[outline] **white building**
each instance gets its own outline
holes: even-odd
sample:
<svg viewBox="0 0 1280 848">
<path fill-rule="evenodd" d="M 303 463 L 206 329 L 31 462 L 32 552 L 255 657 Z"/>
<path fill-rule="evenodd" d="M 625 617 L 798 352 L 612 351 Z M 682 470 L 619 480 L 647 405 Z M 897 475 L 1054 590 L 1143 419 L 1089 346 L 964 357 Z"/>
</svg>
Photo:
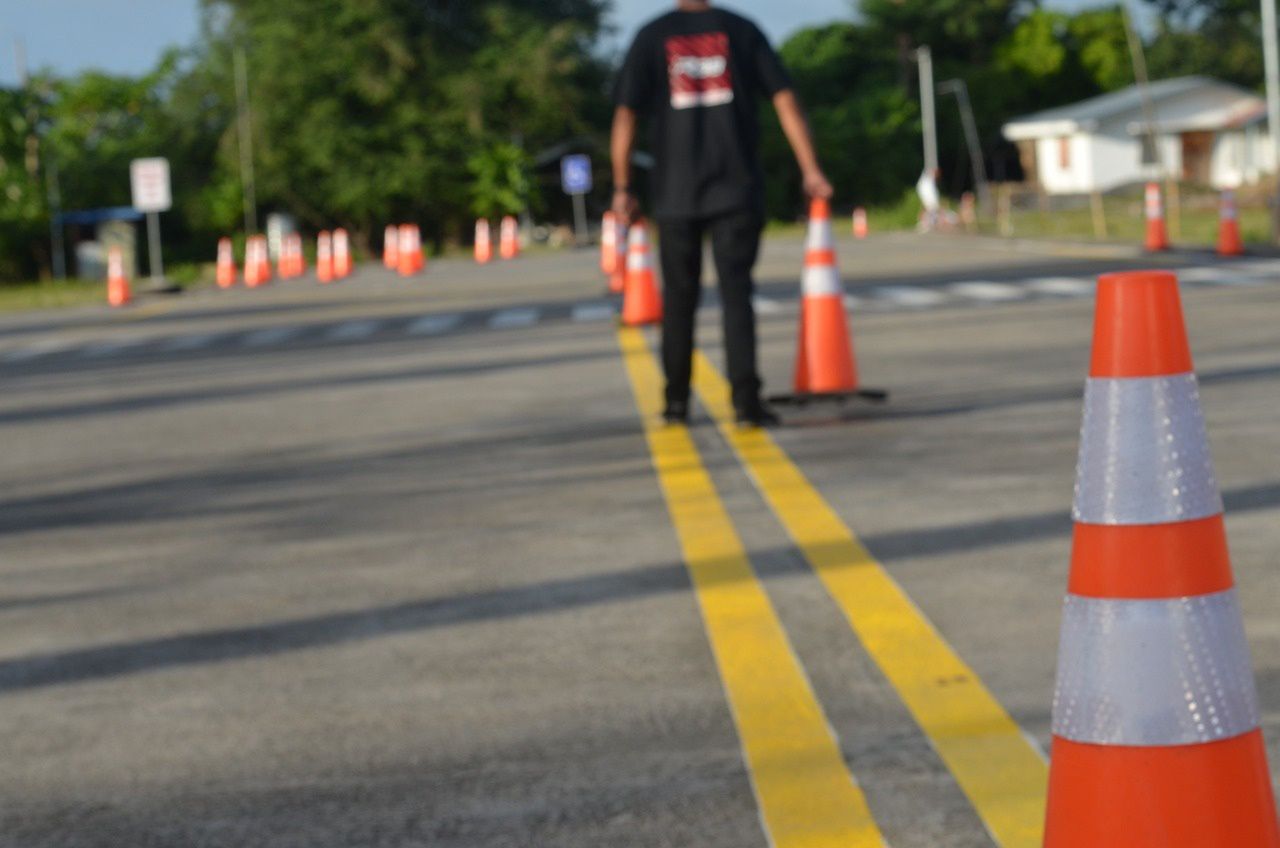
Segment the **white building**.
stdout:
<svg viewBox="0 0 1280 848">
<path fill-rule="evenodd" d="M 1028 182 L 1037 183 L 1049 194 L 1074 194 L 1103 191 L 1172 174 L 1187 182 L 1221 188 L 1236 188 L 1258 182 L 1265 173 L 1274 171 L 1274 153 L 1266 128 L 1264 100 L 1233 85 L 1202 77 L 1187 77 L 1150 83 L 1147 90 L 1160 159 L 1147 140 L 1147 104 L 1137 86 L 1019 118 L 1004 125 L 1003 135 L 1018 145 Z"/>
</svg>

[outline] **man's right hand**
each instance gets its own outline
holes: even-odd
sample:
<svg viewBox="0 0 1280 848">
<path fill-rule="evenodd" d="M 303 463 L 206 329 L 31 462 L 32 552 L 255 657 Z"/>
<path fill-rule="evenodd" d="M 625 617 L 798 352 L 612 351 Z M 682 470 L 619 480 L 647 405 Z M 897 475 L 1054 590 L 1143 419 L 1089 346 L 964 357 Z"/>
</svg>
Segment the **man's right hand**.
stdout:
<svg viewBox="0 0 1280 848">
<path fill-rule="evenodd" d="M 637 215 L 639 206 L 636 197 L 627 189 L 616 189 L 613 195 L 612 210 L 622 226 L 629 226 L 632 220 Z"/>
</svg>

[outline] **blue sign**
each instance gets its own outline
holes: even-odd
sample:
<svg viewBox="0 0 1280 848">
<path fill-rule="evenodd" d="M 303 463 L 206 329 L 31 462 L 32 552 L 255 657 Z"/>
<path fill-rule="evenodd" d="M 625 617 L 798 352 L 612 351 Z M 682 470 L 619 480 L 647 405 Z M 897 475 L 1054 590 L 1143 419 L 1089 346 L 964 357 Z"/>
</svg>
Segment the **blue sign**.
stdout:
<svg viewBox="0 0 1280 848">
<path fill-rule="evenodd" d="M 562 158 L 561 163 L 562 186 L 565 193 L 569 195 L 587 194 L 591 192 L 593 185 L 592 167 L 590 157 L 586 155 L 570 155 Z"/>
</svg>

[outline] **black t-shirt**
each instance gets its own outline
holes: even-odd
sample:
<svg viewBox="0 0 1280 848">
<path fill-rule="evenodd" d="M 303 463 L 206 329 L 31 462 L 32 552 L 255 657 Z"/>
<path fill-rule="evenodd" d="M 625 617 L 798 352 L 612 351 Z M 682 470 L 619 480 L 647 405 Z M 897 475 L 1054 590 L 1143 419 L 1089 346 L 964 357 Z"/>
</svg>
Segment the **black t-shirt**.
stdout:
<svg viewBox="0 0 1280 848">
<path fill-rule="evenodd" d="M 758 97 L 771 96 L 791 86 L 787 71 L 757 25 L 727 10 L 715 8 L 696 12 L 676 11 L 655 19 L 640 30 L 626 58 L 615 91 L 615 102 L 650 118 L 656 168 L 652 184 L 654 217 L 672 219 L 704 217 L 763 206 L 763 178 L 759 163 Z"/>
</svg>

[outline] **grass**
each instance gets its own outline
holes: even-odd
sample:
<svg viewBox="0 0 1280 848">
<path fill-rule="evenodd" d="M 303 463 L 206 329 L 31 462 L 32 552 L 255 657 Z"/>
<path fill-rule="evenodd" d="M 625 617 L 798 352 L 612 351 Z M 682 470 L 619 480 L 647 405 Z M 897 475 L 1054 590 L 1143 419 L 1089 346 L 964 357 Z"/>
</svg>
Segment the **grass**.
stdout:
<svg viewBox="0 0 1280 848">
<path fill-rule="evenodd" d="M 102 280 L 66 279 L 0 284 L 0 313 L 44 309 L 51 309 L 99 304 L 106 302 L 106 285 Z M 166 278 L 173 284 L 185 289 L 211 284 L 212 278 L 208 266 L 193 263 L 176 265 L 166 269 Z"/>
<path fill-rule="evenodd" d="M 1013 235 L 1019 237 L 1060 238 L 1078 240 L 1096 240 L 1091 213 L 1088 208 L 1041 212 L 1030 210 L 1018 210 L 1013 213 Z M 1196 207 L 1182 209 L 1176 222 L 1171 216 L 1167 221 L 1170 239 L 1176 245 L 1213 245 L 1217 242 L 1219 223 L 1217 209 Z M 1110 200 L 1105 203 L 1108 242 L 1141 243 L 1145 235 L 1146 223 L 1141 207 L 1136 204 Z M 1267 210 L 1259 208 L 1240 209 L 1239 218 L 1242 237 L 1246 243 L 1269 243 L 1269 216 Z"/>
</svg>

